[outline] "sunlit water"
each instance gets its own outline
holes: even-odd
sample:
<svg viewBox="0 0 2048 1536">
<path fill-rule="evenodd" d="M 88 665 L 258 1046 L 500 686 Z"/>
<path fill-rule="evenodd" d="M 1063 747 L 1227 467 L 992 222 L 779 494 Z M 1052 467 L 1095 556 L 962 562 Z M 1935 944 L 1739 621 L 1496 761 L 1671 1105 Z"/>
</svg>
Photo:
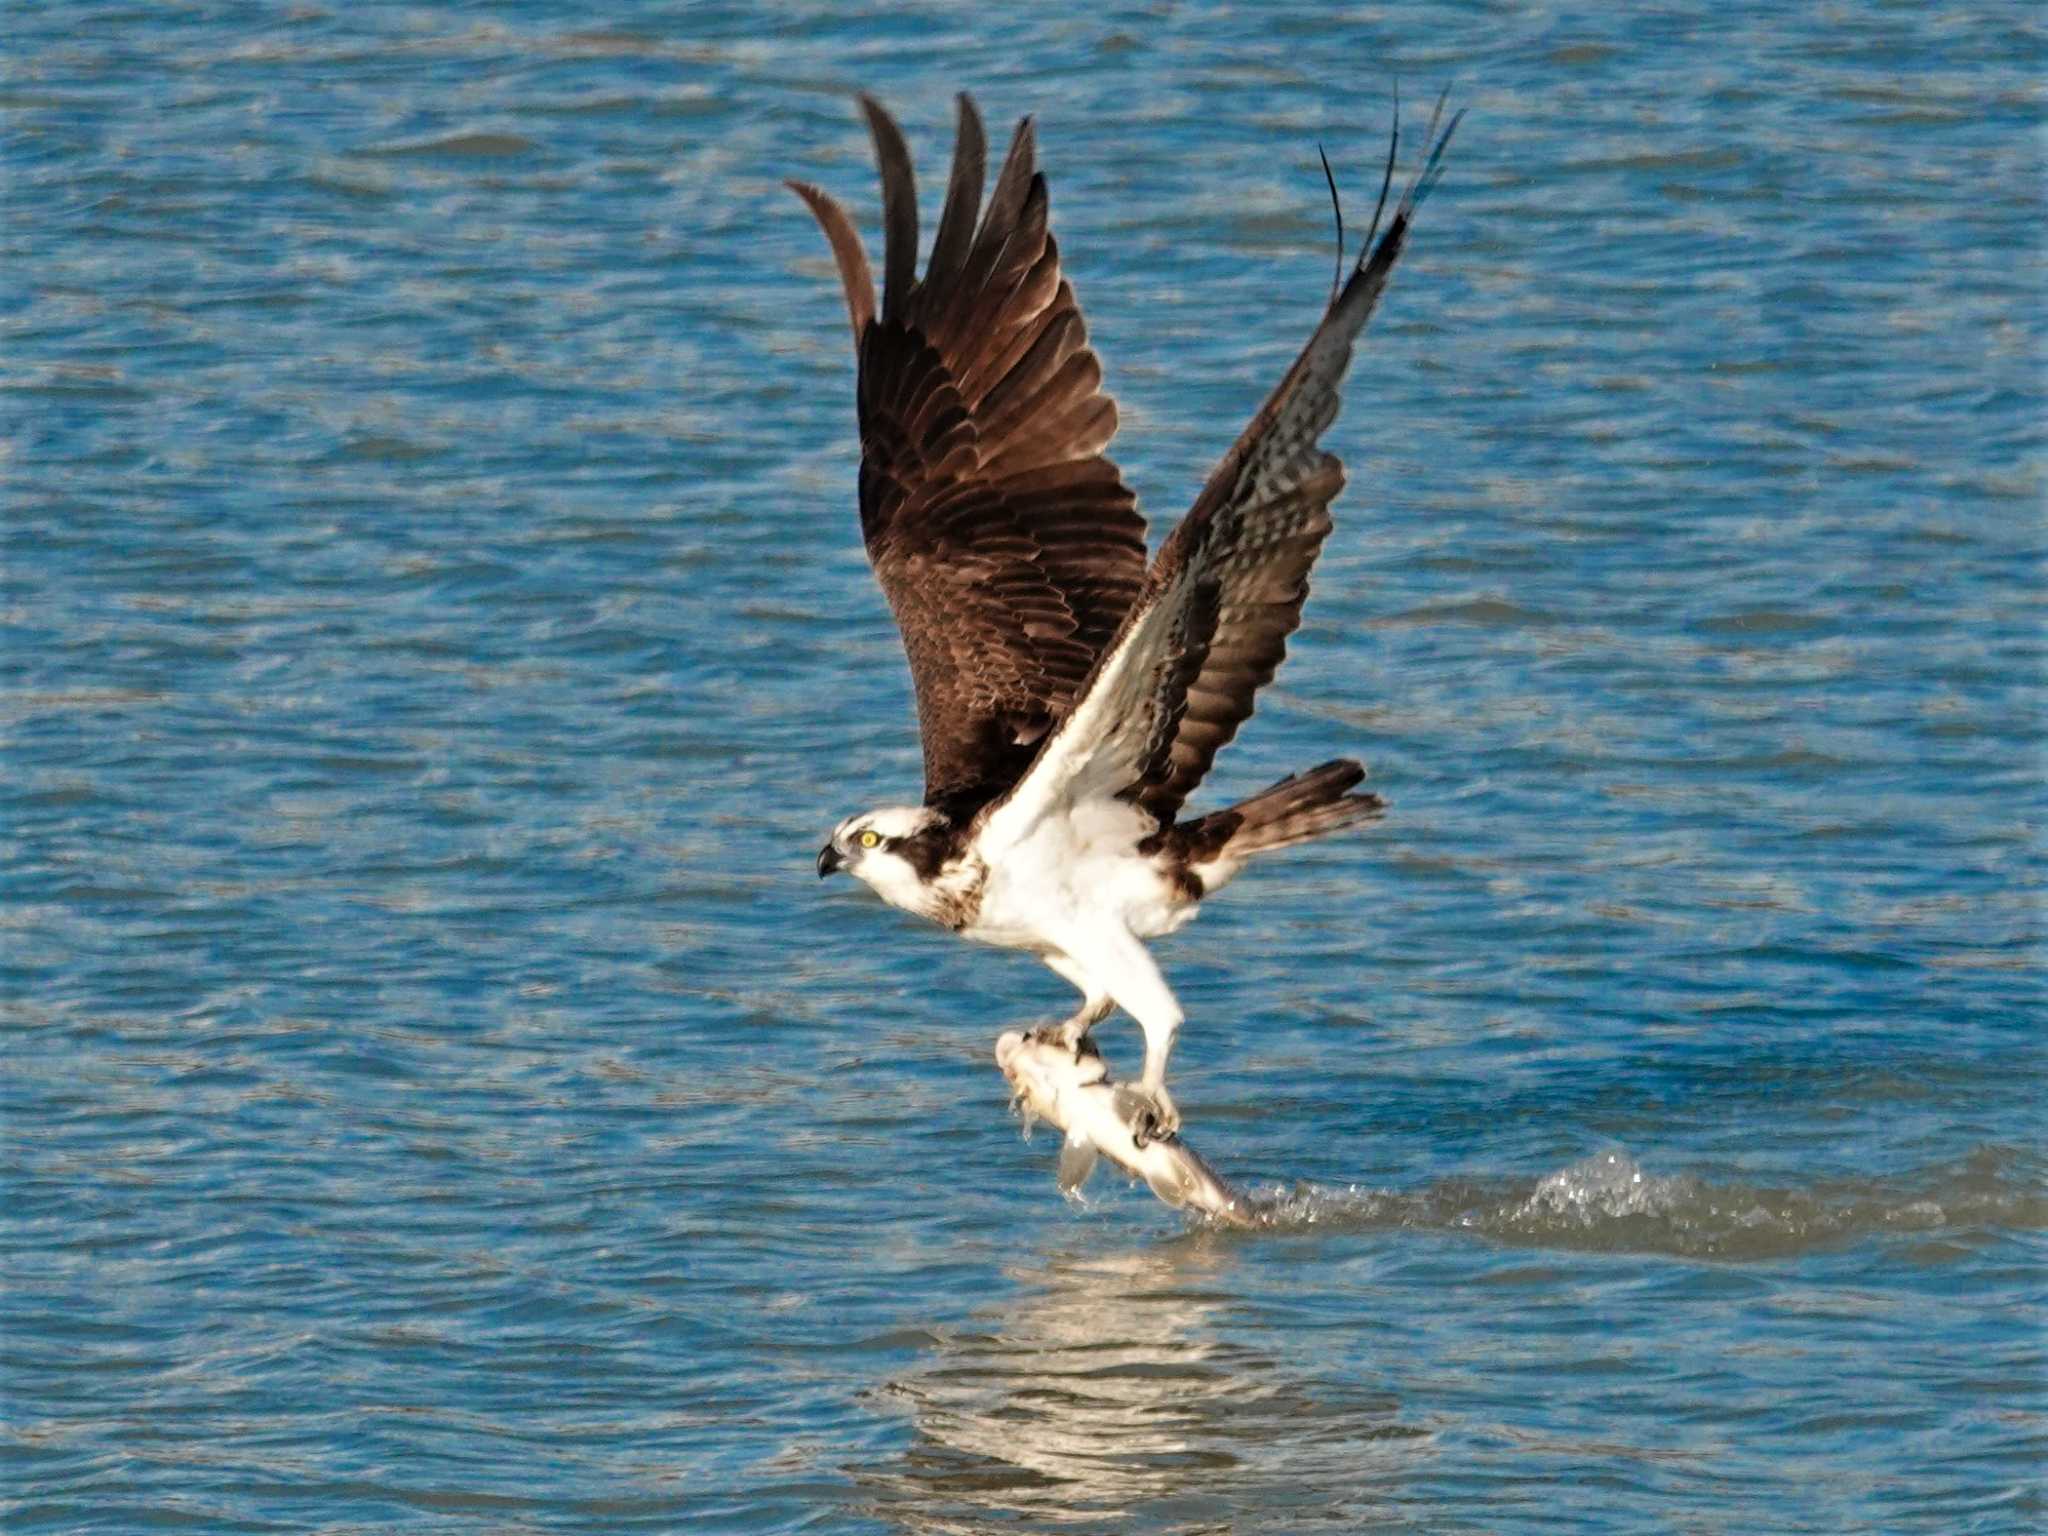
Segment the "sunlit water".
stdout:
<svg viewBox="0 0 2048 1536">
<path fill-rule="evenodd" d="M 2025 1531 L 2044 1521 L 2042 1012 L 2043 32 L 2033 9 L 1704 7 L 1696 16 L 1461 7 L 938 7 L 877 22 L 817 9 L 319 6 L 8 9 L 0 321 L 5 507 L 0 992 L 6 1023 L 0 1516 L 8 1531 Z M 829 258 L 780 176 L 816 178 L 874 221 L 871 159 L 847 92 L 875 88 L 903 114 L 935 203 L 955 86 L 974 86 L 993 124 L 1036 110 L 1061 242 L 1124 410 L 1118 456 L 1163 527 L 1308 332 L 1332 269 L 1320 141 L 1364 223 L 1397 75 L 1409 110 L 1447 81 L 1470 114 L 1331 434 L 1352 476 L 1292 661 L 1216 777 L 1224 796 L 1340 753 L 1369 760 L 1388 820 L 1252 872 L 1163 955 L 1189 1011 L 1175 1082 L 1194 1143 L 1274 1206 L 1264 1231 L 1209 1233 L 1100 1175 L 1084 1210 L 1056 1196 L 1052 1137 L 1020 1138 L 989 1055 L 997 1031 L 1070 1002 L 1033 962 L 957 945 L 810 873 L 831 822 L 918 786 L 905 672 L 854 534 L 851 357 Z"/>
</svg>

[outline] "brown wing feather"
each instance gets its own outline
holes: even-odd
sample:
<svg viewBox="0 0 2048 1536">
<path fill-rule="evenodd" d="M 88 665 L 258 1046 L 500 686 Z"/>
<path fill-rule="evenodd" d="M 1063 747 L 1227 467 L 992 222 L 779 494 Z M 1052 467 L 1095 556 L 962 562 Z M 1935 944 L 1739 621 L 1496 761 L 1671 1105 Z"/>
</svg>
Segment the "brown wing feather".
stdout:
<svg viewBox="0 0 2048 1536">
<path fill-rule="evenodd" d="M 1256 692 L 1274 676 L 1301 615 L 1311 568 L 1332 525 L 1328 507 L 1345 483 L 1342 465 L 1317 443 L 1339 410 L 1339 392 L 1354 346 L 1403 251 L 1415 209 L 1435 184 L 1444 151 L 1463 116 L 1461 112 L 1437 139 L 1432 119 L 1423 168 L 1403 196 L 1383 237 L 1372 241 L 1301 355 L 1213 473 L 1192 509 L 1163 546 L 1151 576 L 1156 589 L 1166 590 L 1184 565 L 1216 583 L 1216 621 L 1165 750 L 1136 797 L 1166 826 L 1252 711 Z"/>
<path fill-rule="evenodd" d="M 964 816 L 1011 787 L 1028 767 L 1043 737 L 1066 713 L 1145 582 L 1144 527 L 1133 496 L 1104 452 L 1117 424 L 1071 288 L 1061 274 L 1029 119 L 1020 125 L 984 212 L 980 207 L 987 151 L 979 116 L 965 94 L 947 198 L 924 278 L 915 280 L 917 225 L 914 177 L 901 133 L 879 104 L 862 97 L 881 172 L 885 250 L 879 315 L 864 253 L 842 210 L 816 189 L 797 186 L 832 243 L 848 298 L 859 354 L 861 528 L 872 562 L 904 636 L 916 693 L 925 758 L 926 800 Z"/>
<path fill-rule="evenodd" d="M 803 199 L 825 232 L 841 277 L 855 339 L 856 346 L 873 316 L 875 305 L 872 277 L 867 259 L 857 233 L 840 206 L 815 186 L 788 179 L 784 184 Z"/>
</svg>

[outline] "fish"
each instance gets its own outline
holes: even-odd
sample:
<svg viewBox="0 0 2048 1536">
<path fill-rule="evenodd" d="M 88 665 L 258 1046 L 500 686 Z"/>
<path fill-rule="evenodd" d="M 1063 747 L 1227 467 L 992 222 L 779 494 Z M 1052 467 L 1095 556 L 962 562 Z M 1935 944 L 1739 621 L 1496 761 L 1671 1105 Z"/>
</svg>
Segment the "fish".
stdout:
<svg viewBox="0 0 2048 1536">
<path fill-rule="evenodd" d="M 1080 1201 L 1082 1188 L 1103 1157 L 1142 1181 L 1169 1207 L 1195 1211 L 1221 1226 L 1252 1228 L 1263 1224 L 1265 1206 L 1216 1171 L 1177 1132 L 1138 1139 L 1131 1130 L 1137 1104 L 1109 1075 L 1107 1066 L 1091 1040 L 1084 1039 L 1079 1052 L 1010 1030 L 995 1043 L 996 1062 L 1013 1090 L 1013 1104 L 1027 1119 L 1042 1118 L 1064 1133 L 1057 1169 L 1058 1188 L 1071 1199 Z"/>
</svg>

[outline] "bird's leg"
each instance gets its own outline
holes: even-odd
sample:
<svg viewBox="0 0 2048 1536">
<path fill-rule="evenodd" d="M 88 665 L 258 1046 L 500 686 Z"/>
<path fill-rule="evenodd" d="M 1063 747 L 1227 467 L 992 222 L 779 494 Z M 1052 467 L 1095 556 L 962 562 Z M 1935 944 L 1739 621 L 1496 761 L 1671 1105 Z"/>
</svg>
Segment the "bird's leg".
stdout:
<svg viewBox="0 0 2048 1536">
<path fill-rule="evenodd" d="M 1177 1006 L 1167 1015 L 1155 1014 L 1140 1019 L 1146 1045 L 1141 1080 L 1137 1085 L 1123 1084 L 1117 1090 L 1117 1110 L 1130 1126 L 1137 1145 L 1142 1149 L 1150 1140 L 1170 1138 L 1180 1128 L 1180 1114 L 1165 1086 L 1165 1067 L 1178 1031 L 1180 1016 Z"/>
<path fill-rule="evenodd" d="M 1114 1009 L 1114 1001 L 1106 995 L 1089 995 L 1076 1012 L 1063 1020 L 1042 1026 L 1032 1031 L 1030 1038 L 1039 1042 L 1053 1044 L 1080 1057 L 1084 1047 L 1092 1049 L 1092 1041 L 1088 1040 L 1088 1032 Z"/>
<path fill-rule="evenodd" d="M 1082 988 L 1088 1000 L 1073 1022 L 1084 1020 L 1083 1031 L 1109 1012 L 1109 1005 L 1120 1006 L 1137 1020 L 1145 1038 L 1145 1058 L 1141 1082 L 1117 1086 L 1117 1107 L 1141 1149 L 1150 1141 L 1172 1135 L 1180 1125 L 1179 1113 L 1165 1087 L 1166 1063 L 1183 1017 L 1177 1002 L 1142 943 L 1118 924 L 1106 923 L 1098 927 L 1078 928 L 1062 934 L 1062 954 L 1046 957 L 1048 964 Z M 1101 1012 L 1090 1014 L 1101 999 Z"/>
<path fill-rule="evenodd" d="M 1061 1021 L 1043 1026 L 1031 1032 L 1030 1038 L 1039 1042 L 1052 1044 L 1075 1054 L 1078 1061 L 1089 1031 L 1115 1008 L 1115 1002 L 1108 991 L 1096 985 L 1080 965 L 1063 954 L 1051 953 L 1043 957 L 1047 965 L 1083 993 L 1083 1002 L 1075 1013 Z"/>
</svg>

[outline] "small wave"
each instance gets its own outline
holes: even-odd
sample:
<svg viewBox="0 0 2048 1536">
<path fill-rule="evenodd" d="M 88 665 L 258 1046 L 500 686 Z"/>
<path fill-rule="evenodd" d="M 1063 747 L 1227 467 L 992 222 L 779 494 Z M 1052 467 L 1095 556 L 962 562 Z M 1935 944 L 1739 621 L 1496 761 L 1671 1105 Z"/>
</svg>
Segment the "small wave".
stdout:
<svg viewBox="0 0 2048 1536">
<path fill-rule="evenodd" d="M 1885 1181 L 1843 1181 L 1799 1189 L 1716 1182 L 1682 1174 L 1654 1175 L 1624 1150 L 1606 1150 L 1529 1182 L 1450 1178 L 1413 1192 L 1300 1184 L 1249 1191 L 1264 1231 L 1411 1229 L 1470 1233 L 1510 1245 L 1588 1251 L 1646 1252 L 1735 1261 L 1763 1260 L 1847 1245 L 1878 1234 L 1944 1234 L 1989 1229 L 2037 1231 L 2048 1227 L 2048 1192 L 2037 1168 L 2011 1149 L 1986 1147 L 1963 1160 Z"/>
<path fill-rule="evenodd" d="M 1555 1214 L 1585 1225 L 1609 1217 L 1667 1214 L 1699 1189 L 1696 1181 L 1681 1177 L 1654 1177 L 1645 1173 L 1639 1164 L 1621 1152 L 1611 1151 L 1590 1157 L 1541 1179 L 1523 1206 L 1522 1213 L 1535 1218 Z"/>
<path fill-rule="evenodd" d="M 389 159 L 440 157 L 458 159 L 505 159 L 522 157 L 534 153 L 538 147 L 534 141 L 518 133 L 478 131 L 450 135 L 435 139 L 374 146 L 363 151 L 366 155 Z"/>
</svg>

